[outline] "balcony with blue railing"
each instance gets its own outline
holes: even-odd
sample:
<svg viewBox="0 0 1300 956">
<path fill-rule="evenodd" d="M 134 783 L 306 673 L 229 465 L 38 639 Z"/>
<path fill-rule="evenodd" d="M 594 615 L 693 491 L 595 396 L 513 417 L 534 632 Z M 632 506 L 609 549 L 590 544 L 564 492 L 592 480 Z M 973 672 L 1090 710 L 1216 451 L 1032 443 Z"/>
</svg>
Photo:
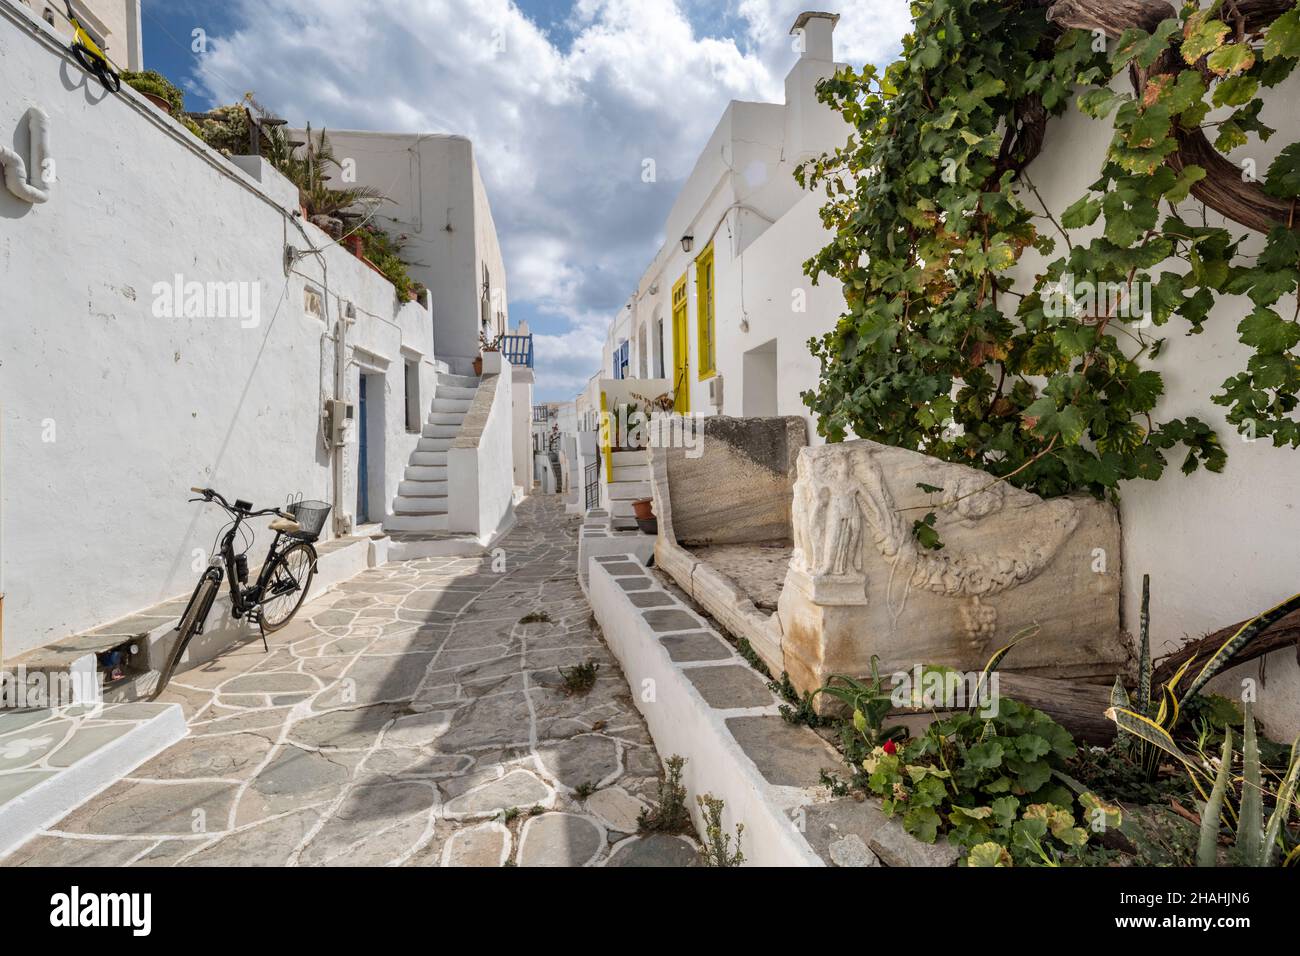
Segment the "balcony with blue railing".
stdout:
<svg viewBox="0 0 1300 956">
<path fill-rule="evenodd" d="M 504 357 L 512 366 L 532 369 L 534 365 L 533 338 L 531 334 L 508 334 L 500 336 L 500 348 Z"/>
</svg>

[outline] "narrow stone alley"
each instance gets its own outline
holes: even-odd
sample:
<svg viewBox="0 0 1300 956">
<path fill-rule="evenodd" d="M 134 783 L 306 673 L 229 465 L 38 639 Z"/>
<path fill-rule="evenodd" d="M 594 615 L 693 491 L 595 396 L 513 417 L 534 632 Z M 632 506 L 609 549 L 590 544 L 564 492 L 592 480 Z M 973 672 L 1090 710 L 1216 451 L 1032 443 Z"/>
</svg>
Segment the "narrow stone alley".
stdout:
<svg viewBox="0 0 1300 956">
<path fill-rule="evenodd" d="M 685 837 L 636 837 L 638 812 L 654 801 L 662 765 L 617 663 L 603 642 L 576 578 L 576 517 L 566 515 L 558 498 L 529 498 L 518 509 L 518 523 L 493 552 L 479 557 L 436 557 L 393 563 L 360 574 L 303 608 L 295 621 L 271 638 L 271 653 L 252 641 L 176 678 L 162 700 L 183 705 L 190 734 L 13 852 L 4 865 L 692 865 L 696 846 Z M 566 690 L 565 674 L 588 662 L 599 666 L 587 691 Z"/>
</svg>

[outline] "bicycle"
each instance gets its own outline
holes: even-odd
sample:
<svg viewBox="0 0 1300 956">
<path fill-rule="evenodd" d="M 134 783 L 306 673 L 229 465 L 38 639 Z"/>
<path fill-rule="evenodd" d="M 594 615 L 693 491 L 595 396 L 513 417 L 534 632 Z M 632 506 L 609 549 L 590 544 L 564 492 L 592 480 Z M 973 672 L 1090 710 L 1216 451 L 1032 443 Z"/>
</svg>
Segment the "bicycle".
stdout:
<svg viewBox="0 0 1300 956">
<path fill-rule="evenodd" d="M 70 0 L 65 0 L 67 11 L 67 18 L 74 31 L 74 38 L 70 45 L 70 49 L 79 64 L 88 72 L 98 78 L 106 90 L 115 93 L 120 91 L 121 85 L 120 76 L 113 68 L 107 56 L 85 29 L 73 11 Z"/>
<path fill-rule="evenodd" d="M 157 699 L 165 689 L 192 638 L 203 631 L 208 616 L 219 593 L 223 579 L 228 579 L 233 619 L 247 618 L 257 624 L 265 649 L 270 651 L 265 636 L 286 626 L 305 600 L 317 569 L 318 556 L 314 546 L 332 506 L 321 501 L 292 501 L 284 508 L 253 509 L 252 503 L 238 499 L 232 504 L 212 488 L 190 488 L 198 496 L 189 502 L 217 503 L 233 519 L 220 535 L 220 544 L 198 582 L 178 624 L 174 646 L 151 699 Z M 275 516 L 268 528 L 276 533 L 255 582 L 249 586 L 248 547 L 236 554 L 235 541 L 245 521 L 263 516 Z"/>
</svg>

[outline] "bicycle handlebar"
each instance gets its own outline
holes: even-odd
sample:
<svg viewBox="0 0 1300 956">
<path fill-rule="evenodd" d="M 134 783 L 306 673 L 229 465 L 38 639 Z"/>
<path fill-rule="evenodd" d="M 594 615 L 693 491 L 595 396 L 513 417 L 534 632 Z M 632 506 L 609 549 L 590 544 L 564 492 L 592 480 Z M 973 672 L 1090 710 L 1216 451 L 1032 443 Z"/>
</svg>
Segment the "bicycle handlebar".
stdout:
<svg viewBox="0 0 1300 956">
<path fill-rule="evenodd" d="M 238 509 L 230 505 L 226 499 L 212 488 L 191 487 L 189 491 L 202 496 L 201 499 L 189 499 L 193 501 L 202 500 L 206 502 L 216 502 L 227 511 L 245 518 L 257 517 L 274 514 L 279 517 L 291 520 L 296 520 L 295 516 L 273 507 L 256 511 Z"/>
</svg>

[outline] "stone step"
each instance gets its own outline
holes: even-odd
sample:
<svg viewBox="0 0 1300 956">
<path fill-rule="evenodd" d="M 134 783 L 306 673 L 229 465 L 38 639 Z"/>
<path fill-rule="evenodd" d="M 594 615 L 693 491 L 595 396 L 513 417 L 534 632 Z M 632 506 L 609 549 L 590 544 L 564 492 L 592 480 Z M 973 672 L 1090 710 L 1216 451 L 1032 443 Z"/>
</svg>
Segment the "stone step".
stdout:
<svg viewBox="0 0 1300 956">
<path fill-rule="evenodd" d="M 401 515 L 446 514 L 447 508 L 447 496 L 425 497 L 410 497 L 399 495 L 393 500 L 393 513 Z"/>
<path fill-rule="evenodd" d="M 443 411 L 433 411 L 429 415 L 426 421 L 426 425 L 449 425 L 458 429 L 465 417 L 466 412 L 460 411 L 449 412 Z"/>
<path fill-rule="evenodd" d="M 447 463 L 447 450 L 425 451 L 418 450 L 412 453 L 408 467 L 430 467 L 446 469 Z M 421 438 L 421 442 L 426 441 Z"/>
<path fill-rule="evenodd" d="M 422 426 L 422 436 L 426 438 L 453 438 L 459 430 L 459 422 L 455 423 L 427 423 Z"/>
<path fill-rule="evenodd" d="M 423 437 L 418 441 L 417 446 L 416 453 L 425 452 L 441 452 L 445 454 L 450 447 L 454 437 L 448 436 L 446 437 Z"/>
<path fill-rule="evenodd" d="M 632 501 L 651 497 L 651 486 L 649 481 L 616 481 L 608 486 L 608 496 L 611 501 Z"/>
<path fill-rule="evenodd" d="M 456 399 L 463 400 L 467 399 L 472 400 L 477 392 L 477 387 L 472 387 L 450 386 L 439 384 L 436 388 L 434 397 L 435 401 L 439 399 Z"/>
<path fill-rule="evenodd" d="M 611 499 L 610 504 L 610 510 L 612 515 L 615 520 L 615 525 L 619 527 L 618 519 L 631 519 L 634 523 L 635 515 L 631 503 L 631 499 Z"/>
<path fill-rule="evenodd" d="M 610 455 L 612 462 L 614 466 L 627 465 L 648 465 L 649 459 L 648 451 L 643 450 L 636 451 L 613 451 Z"/>
<path fill-rule="evenodd" d="M 614 482 L 637 481 L 650 481 L 650 470 L 648 465 L 621 465 L 615 464 L 612 469 Z"/>
<path fill-rule="evenodd" d="M 446 498 L 449 483 L 445 480 L 415 480 L 409 479 L 399 482 L 398 491 L 399 496 L 411 498 L 424 498 L 431 497 Z"/>
<path fill-rule="evenodd" d="M 437 412 L 458 412 L 462 413 L 467 412 L 472 402 L 472 398 L 457 398 L 435 397 L 432 403 L 432 411 Z"/>
<path fill-rule="evenodd" d="M 405 470 L 404 478 L 409 481 L 424 482 L 445 482 L 447 478 L 447 465 L 423 465 L 409 464 Z M 430 453 L 443 455 L 445 462 L 445 453 Z"/>
<path fill-rule="evenodd" d="M 446 530 L 448 526 L 448 519 L 446 513 L 438 514 L 394 514 L 387 517 L 383 523 L 384 530 L 390 532 L 429 532 Z"/>
<path fill-rule="evenodd" d="M 446 373 L 439 373 L 437 379 L 437 383 L 440 388 L 443 386 L 464 388 L 472 390 L 477 389 L 480 383 L 480 378 L 470 375 L 461 375 Z"/>
</svg>

